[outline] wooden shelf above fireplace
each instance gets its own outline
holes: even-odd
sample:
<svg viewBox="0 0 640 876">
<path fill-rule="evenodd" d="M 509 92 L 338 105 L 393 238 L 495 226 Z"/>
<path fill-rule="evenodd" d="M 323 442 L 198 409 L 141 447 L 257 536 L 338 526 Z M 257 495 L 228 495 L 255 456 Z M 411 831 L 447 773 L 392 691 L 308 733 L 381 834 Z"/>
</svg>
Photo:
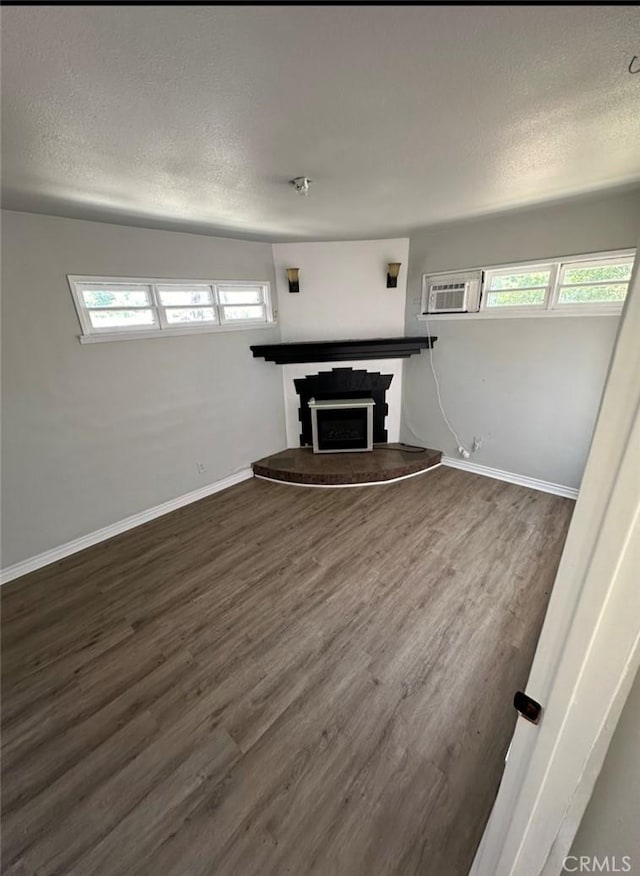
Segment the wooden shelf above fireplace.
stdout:
<svg viewBox="0 0 640 876">
<path fill-rule="evenodd" d="M 263 357 L 266 361 L 283 364 L 314 362 L 347 361 L 407 358 L 433 346 L 438 337 L 411 337 L 385 338 L 332 341 L 313 341 L 260 345 L 252 345 L 251 349 L 254 357 Z"/>
</svg>

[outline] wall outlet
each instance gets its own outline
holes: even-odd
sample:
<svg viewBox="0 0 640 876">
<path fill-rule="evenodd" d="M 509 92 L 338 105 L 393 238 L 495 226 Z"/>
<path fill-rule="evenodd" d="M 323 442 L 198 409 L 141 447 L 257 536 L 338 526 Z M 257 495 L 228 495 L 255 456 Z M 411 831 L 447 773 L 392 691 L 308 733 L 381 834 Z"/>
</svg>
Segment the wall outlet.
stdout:
<svg viewBox="0 0 640 876">
<path fill-rule="evenodd" d="M 482 438 L 474 436 L 472 446 L 472 452 L 476 452 L 477 451 L 481 448 L 483 443 Z"/>
<path fill-rule="evenodd" d="M 198 474 L 203 474 L 207 472 L 207 467 L 205 463 L 196 463 L 197 470 Z"/>
</svg>

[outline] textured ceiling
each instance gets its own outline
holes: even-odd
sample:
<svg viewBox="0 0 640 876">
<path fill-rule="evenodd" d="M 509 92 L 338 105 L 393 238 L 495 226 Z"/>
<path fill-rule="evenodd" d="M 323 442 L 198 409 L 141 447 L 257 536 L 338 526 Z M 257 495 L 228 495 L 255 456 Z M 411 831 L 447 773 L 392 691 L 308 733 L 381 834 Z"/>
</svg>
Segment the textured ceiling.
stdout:
<svg viewBox="0 0 640 876">
<path fill-rule="evenodd" d="M 640 8 L 595 6 L 275 7 L 36 7 L 2 9 L 3 198 L 7 208 L 129 223 L 270 239 L 331 239 L 396 235 L 416 227 L 624 185 L 640 178 L 640 76 L 628 74 L 631 57 L 640 53 Z M 309 198 L 298 197 L 286 181 L 304 173 L 314 180 Z"/>
</svg>

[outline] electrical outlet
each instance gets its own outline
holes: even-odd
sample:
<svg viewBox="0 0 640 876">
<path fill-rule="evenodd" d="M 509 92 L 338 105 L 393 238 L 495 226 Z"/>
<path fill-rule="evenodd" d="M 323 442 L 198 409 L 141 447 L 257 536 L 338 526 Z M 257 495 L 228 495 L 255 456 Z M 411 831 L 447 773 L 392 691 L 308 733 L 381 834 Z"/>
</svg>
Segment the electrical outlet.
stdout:
<svg viewBox="0 0 640 876">
<path fill-rule="evenodd" d="M 472 452 L 476 452 L 477 451 L 481 448 L 483 443 L 482 438 L 474 436 L 472 446 Z"/>
<path fill-rule="evenodd" d="M 206 464 L 202 463 L 196 463 L 197 470 L 198 474 L 203 474 L 207 472 L 207 468 Z"/>
</svg>

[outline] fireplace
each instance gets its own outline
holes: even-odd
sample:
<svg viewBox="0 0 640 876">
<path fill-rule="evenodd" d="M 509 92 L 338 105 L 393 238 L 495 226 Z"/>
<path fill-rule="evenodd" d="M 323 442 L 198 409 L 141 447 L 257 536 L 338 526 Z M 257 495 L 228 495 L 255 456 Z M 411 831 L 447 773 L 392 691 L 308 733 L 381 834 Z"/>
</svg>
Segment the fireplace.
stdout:
<svg viewBox="0 0 640 876">
<path fill-rule="evenodd" d="M 347 367 L 339 367 L 294 379 L 294 385 L 299 398 L 298 418 L 301 425 L 300 446 L 313 446 L 311 399 L 317 402 L 356 401 L 375 402 L 363 409 L 372 420 L 372 443 L 387 443 L 388 437 L 385 421 L 388 413 L 387 393 L 394 374 L 382 374 L 377 372 Z M 361 412 L 355 416 L 362 418 L 365 415 Z M 357 449 L 367 449 L 366 445 Z"/>
<path fill-rule="evenodd" d="M 370 397 L 365 398 L 309 400 L 309 408 L 311 412 L 313 453 L 354 452 L 370 451 L 373 447 L 373 409 L 376 402 Z"/>
</svg>

